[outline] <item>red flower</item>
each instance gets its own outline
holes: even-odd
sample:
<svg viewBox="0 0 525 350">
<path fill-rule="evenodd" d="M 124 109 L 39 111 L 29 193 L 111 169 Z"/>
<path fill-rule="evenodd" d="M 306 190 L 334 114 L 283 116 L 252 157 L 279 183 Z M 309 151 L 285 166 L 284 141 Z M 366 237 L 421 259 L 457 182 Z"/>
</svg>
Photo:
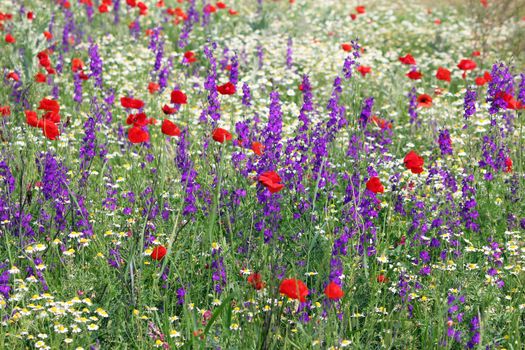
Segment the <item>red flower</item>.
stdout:
<svg viewBox="0 0 525 350">
<path fill-rule="evenodd" d="M 511 173 L 512 171 L 513 162 L 511 158 L 509 157 L 508 156 L 505 160 L 505 164 L 506 168 L 505 172 L 507 173 Z"/>
<path fill-rule="evenodd" d="M 36 112 L 28 110 L 25 111 L 27 125 L 28 124 L 33 127 L 37 127 L 38 125 L 38 120 Z"/>
<path fill-rule="evenodd" d="M 268 171 L 263 173 L 259 176 L 258 181 L 270 191 L 270 193 L 276 193 L 280 191 L 284 188 L 284 185 L 280 183 L 281 179 L 279 175 L 274 171 Z"/>
<path fill-rule="evenodd" d="M 0 106 L 0 114 L 4 117 L 10 116 L 11 115 L 11 111 L 10 106 Z"/>
<path fill-rule="evenodd" d="M 263 282 L 261 274 L 257 273 L 253 273 L 248 276 L 247 281 L 254 289 L 259 290 L 263 289 L 265 287 L 265 283 Z"/>
<path fill-rule="evenodd" d="M 417 154 L 416 152 L 412 151 L 411 151 L 405 156 L 404 161 L 404 163 L 407 169 L 411 170 L 411 172 L 415 174 L 419 174 L 423 172 L 424 159 Z"/>
<path fill-rule="evenodd" d="M 392 123 L 387 121 L 387 120 L 380 118 L 374 115 L 374 116 L 371 117 L 371 121 L 376 125 L 382 129 L 392 129 Z"/>
<path fill-rule="evenodd" d="M 29 11 L 26 16 L 28 20 L 32 20 L 34 19 L 34 15 L 33 12 Z"/>
<path fill-rule="evenodd" d="M 415 59 L 414 58 L 411 54 L 407 54 L 403 57 L 399 57 L 399 61 L 403 64 L 408 65 L 415 65 L 416 63 Z"/>
<path fill-rule="evenodd" d="M 256 141 L 251 144 L 251 149 L 256 155 L 261 156 L 263 152 L 264 147 L 260 142 L 256 142 Z"/>
<path fill-rule="evenodd" d="M 231 7 L 228 12 L 229 12 L 229 14 L 233 16 L 233 15 L 237 15 L 238 13 L 239 12 L 233 9 Z"/>
<path fill-rule="evenodd" d="M 181 134 L 181 132 L 179 128 L 172 122 L 166 119 L 164 119 L 161 128 L 162 133 L 169 136 L 180 136 Z"/>
<path fill-rule="evenodd" d="M 365 12 L 365 6 L 357 6 L 355 9 L 358 14 L 364 14 Z"/>
<path fill-rule="evenodd" d="M 357 69 L 363 77 L 364 77 L 371 72 L 371 67 L 367 66 L 360 65 Z"/>
<path fill-rule="evenodd" d="M 451 80 L 451 72 L 447 69 L 442 67 L 438 67 L 438 69 L 436 73 L 436 78 L 439 80 L 450 82 Z"/>
<path fill-rule="evenodd" d="M 162 108 L 163 113 L 168 115 L 175 114 L 177 111 L 177 109 L 173 107 L 169 107 L 168 105 L 164 105 Z"/>
<path fill-rule="evenodd" d="M 222 9 L 228 8 L 226 7 L 228 6 L 224 3 L 220 1 L 219 0 L 216 4 L 217 8 Z"/>
<path fill-rule="evenodd" d="M 310 293 L 307 287 L 302 281 L 295 279 L 284 279 L 281 283 L 279 288 L 279 292 L 287 296 L 292 299 L 297 299 L 302 302 L 306 302 L 306 296 Z"/>
<path fill-rule="evenodd" d="M 175 90 L 171 92 L 171 103 L 178 104 L 187 104 L 187 97 L 182 91 L 178 90 Z"/>
<path fill-rule="evenodd" d="M 9 33 L 7 34 L 6 34 L 5 38 L 5 42 L 8 43 L 12 44 L 16 42 L 16 39 Z"/>
<path fill-rule="evenodd" d="M 418 80 L 422 78 L 422 73 L 421 73 L 418 71 L 413 70 L 406 74 L 406 76 L 412 80 Z"/>
<path fill-rule="evenodd" d="M 123 97 L 120 99 L 122 107 L 126 108 L 139 109 L 143 107 L 144 106 L 144 102 L 142 100 L 130 98 L 131 97 Z"/>
<path fill-rule="evenodd" d="M 56 139 L 59 135 L 59 131 L 57 126 L 53 121 L 49 121 L 49 120 L 44 119 L 40 121 L 39 125 L 42 129 L 44 136 L 50 140 L 56 140 Z"/>
<path fill-rule="evenodd" d="M 347 43 L 343 43 L 341 46 L 341 47 L 344 51 L 348 52 L 352 51 L 352 45 Z"/>
<path fill-rule="evenodd" d="M 58 101 L 53 100 L 45 98 L 44 98 L 40 101 L 38 109 L 41 110 L 45 110 L 51 112 L 58 113 L 60 109 L 60 105 L 59 105 Z"/>
<path fill-rule="evenodd" d="M 387 283 L 388 281 L 388 279 L 382 274 L 381 274 L 377 276 L 377 282 L 380 283 Z"/>
<path fill-rule="evenodd" d="M 82 70 L 84 66 L 84 65 L 83 61 L 79 58 L 73 58 L 72 61 L 72 68 L 71 68 L 73 72 L 77 72 Z"/>
<path fill-rule="evenodd" d="M 208 4 L 204 7 L 203 12 L 208 14 L 211 13 L 215 13 L 216 11 L 216 10 L 215 6 L 211 5 L 212 4 Z"/>
<path fill-rule="evenodd" d="M 366 185 L 366 188 L 372 192 L 375 193 L 382 193 L 384 192 L 384 188 L 379 178 L 377 177 L 372 177 L 367 181 Z"/>
<path fill-rule="evenodd" d="M 466 71 L 475 69 L 477 66 L 475 61 L 468 59 L 462 59 L 458 65 L 456 66 L 460 69 Z"/>
<path fill-rule="evenodd" d="M 478 86 L 482 86 L 486 84 L 487 82 L 484 77 L 479 77 L 475 78 L 475 84 Z"/>
<path fill-rule="evenodd" d="M 324 291 L 325 295 L 331 300 L 337 300 L 341 299 L 344 295 L 343 291 L 339 285 L 332 281 L 327 286 Z"/>
<path fill-rule="evenodd" d="M 17 82 L 19 81 L 19 77 L 17 73 L 13 72 L 10 72 L 9 74 L 8 72 L 7 79 L 11 79 L 17 81 Z"/>
<path fill-rule="evenodd" d="M 232 139 L 232 135 L 226 130 L 222 128 L 216 128 L 212 133 L 212 138 L 216 141 L 220 143 L 222 143 L 225 141 L 229 141 Z"/>
<path fill-rule="evenodd" d="M 167 253 L 167 249 L 164 246 L 160 245 L 154 248 L 150 256 L 153 260 L 161 261 Z"/>
<path fill-rule="evenodd" d="M 357 17 L 357 15 L 353 13 L 351 13 L 350 16 L 352 20 L 355 20 Z"/>
<path fill-rule="evenodd" d="M 34 78 L 36 82 L 41 83 L 45 83 L 47 78 L 46 75 L 40 72 L 36 74 Z"/>
<path fill-rule="evenodd" d="M 230 82 L 228 82 L 220 86 L 217 86 L 217 90 L 220 94 L 225 95 L 233 95 L 236 91 L 235 85 Z"/>
<path fill-rule="evenodd" d="M 148 89 L 150 94 L 152 94 L 156 92 L 160 89 L 160 85 L 154 82 L 150 82 L 148 85 Z"/>
<path fill-rule="evenodd" d="M 486 0 L 480 0 L 480 4 L 484 7 L 487 8 L 488 6 L 488 1 Z"/>
<path fill-rule="evenodd" d="M 418 96 L 417 100 L 418 104 L 417 106 L 420 107 L 428 108 L 432 106 L 432 99 L 430 95 L 426 94 L 422 94 Z"/>
<path fill-rule="evenodd" d="M 107 13 L 109 10 L 108 6 L 105 4 L 101 4 L 98 8 L 99 12 L 102 13 Z"/>
<path fill-rule="evenodd" d="M 127 5 L 131 7 L 135 7 L 137 6 L 136 1 L 137 0 L 126 0 Z"/>
<path fill-rule="evenodd" d="M 140 143 L 149 141 L 149 134 L 140 127 L 136 126 L 132 126 L 128 131 L 128 140 L 132 143 Z"/>
<path fill-rule="evenodd" d="M 195 54 L 191 51 L 187 51 L 186 53 L 185 51 L 184 57 L 188 63 L 191 63 L 196 62 L 197 58 L 196 60 Z"/>
<path fill-rule="evenodd" d="M 43 34 L 48 41 L 53 39 L 53 34 L 48 31 L 44 31 Z"/>
<path fill-rule="evenodd" d="M 471 55 L 473 57 L 477 57 L 481 55 L 480 51 L 473 51 Z"/>
</svg>

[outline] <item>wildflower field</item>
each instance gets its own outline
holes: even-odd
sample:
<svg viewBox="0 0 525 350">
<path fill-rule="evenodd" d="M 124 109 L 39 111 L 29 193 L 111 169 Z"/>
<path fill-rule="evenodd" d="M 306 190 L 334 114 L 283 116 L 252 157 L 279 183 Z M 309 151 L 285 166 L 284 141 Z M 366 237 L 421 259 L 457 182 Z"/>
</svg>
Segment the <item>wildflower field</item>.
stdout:
<svg viewBox="0 0 525 350">
<path fill-rule="evenodd" d="M 521 0 L 418 1 L 378 0 L 0 0 L 0 312 L 0 349 L 525 349 L 525 3 Z"/>
</svg>

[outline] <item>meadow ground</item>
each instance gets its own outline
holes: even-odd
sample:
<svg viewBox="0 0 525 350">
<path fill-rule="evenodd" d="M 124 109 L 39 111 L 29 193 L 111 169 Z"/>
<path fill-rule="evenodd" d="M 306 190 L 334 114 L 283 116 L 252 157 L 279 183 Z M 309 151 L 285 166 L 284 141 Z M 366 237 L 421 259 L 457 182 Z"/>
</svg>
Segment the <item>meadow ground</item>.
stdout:
<svg viewBox="0 0 525 350">
<path fill-rule="evenodd" d="M 219 3 L 206 0 L 16 0 L 0 2 L 1 55 L 0 122 L 0 349 L 483 349 L 525 349 L 525 218 L 524 189 L 525 23 L 524 2 L 511 0 L 451 1 L 227 0 Z"/>
</svg>

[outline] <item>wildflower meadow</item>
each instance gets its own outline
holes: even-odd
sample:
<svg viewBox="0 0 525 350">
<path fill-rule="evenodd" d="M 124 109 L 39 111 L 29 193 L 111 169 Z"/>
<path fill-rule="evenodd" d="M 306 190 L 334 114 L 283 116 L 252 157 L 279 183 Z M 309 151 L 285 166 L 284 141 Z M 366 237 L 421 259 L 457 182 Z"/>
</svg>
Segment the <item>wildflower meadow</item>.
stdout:
<svg viewBox="0 0 525 350">
<path fill-rule="evenodd" d="M 0 0 L 0 349 L 450 349 L 525 349 L 525 0 L 221 0 Z"/>
</svg>

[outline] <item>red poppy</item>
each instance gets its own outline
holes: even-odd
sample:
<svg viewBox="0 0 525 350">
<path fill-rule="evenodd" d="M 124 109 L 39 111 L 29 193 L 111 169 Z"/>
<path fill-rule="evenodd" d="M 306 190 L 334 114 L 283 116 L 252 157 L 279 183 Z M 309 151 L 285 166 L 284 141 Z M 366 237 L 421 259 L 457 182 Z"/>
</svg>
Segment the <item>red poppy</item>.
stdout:
<svg viewBox="0 0 525 350">
<path fill-rule="evenodd" d="M 154 248 L 150 256 L 153 260 L 161 261 L 167 253 L 167 249 L 164 246 L 160 245 Z"/>
<path fill-rule="evenodd" d="M 403 64 L 408 65 L 415 65 L 416 63 L 415 59 L 414 58 L 411 54 L 406 54 L 405 56 L 401 57 L 399 57 L 399 61 Z"/>
<path fill-rule="evenodd" d="M 416 106 L 421 107 L 428 108 L 432 106 L 432 99 L 430 95 L 426 94 L 422 94 L 417 97 L 417 99 L 418 105 Z"/>
<path fill-rule="evenodd" d="M 263 152 L 264 147 L 260 142 L 256 142 L 256 141 L 251 144 L 251 149 L 256 155 L 261 156 Z"/>
<path fill-rule="evenodd" d="M 166 119 L 164 119 L 161 128 L 162 133 L 169 136 L 180 136 L 181 134 L 181 132 L 179 128 L 172 122 Z"/>
<path fill-rule="evenodd" d="M 106 4 L 102 4 L 98 7 L 99 13 L 107 13 L 109 10 L 108 6 Z"/>
<path fill-rule="evenodd" d="M 451 80 L 451 72 L 447 69 L 442 67 L 438 67 L 438 69 L 436 73 L 436 77 L 438 80 L 450 82 Z"/>
<path fill-rule="evenodd" d="M 193 63 L 197 60 L 194 53 L 191 51 L 186 51 L 184 55 L 185 60 L 189 63 Z"/>
<path fill-rule="evenodd" d="M 212 4 L 208 4 L 203 8 L 203 12 L 208 14 L 213 13 L 217 12 L 216 11 L 216 10 L 215 6 L 211 5 Z"/>
<path fill-rule="evenodd" d="M 218 92 L 223 95 L 233 95 L 236 91 L 235 85 L 233 83 L 229 82 L 228 82 L 224 84 L 216 87 Z"/>
<path fill-rule="evenodd" d="M 59 105 L 58 101 L 53 100 L 45 98 L 44 98 L 40 101 L 38 109 L 41 110 L 45 110 L 51 112 L 58 113 L 60 109 L 60 105 Z"/>
<path fill-rule="evenodd" d="M 37 57 L 41 66 L 47 69 L 51 68 L 51 62 L 48 55 L 45 51 L 42 51 L 37 54 Z"/>
<path fill-rule="evenodd" d="M 259 290 L 263 289 L 265 287 L 265 283 L 263 282 L 261 274 L 257 273 L 253 273 L 248 276 L 247 281 L 254 289 Z"/>
<path fill-rule="evenodd" d="M 499 92 L 496 94 L 496 98 L 500 98 L 504 100 L 506 104 L 505 108 L 514 110 L 521 109 L 522 107 L 520 102 L 515 99 L 512 95 L 504 92 Z"/>
<path fill-rule="evenodd" d="M 128 125 L 132 125 L 138 127 L 144 126 L 150 123 L 150 120 L 148 119 L 146 114 L 142 112 L 143 113 L 132 114 L 128 115 L 126 122 Z"/>
<path fill-rule="evenodd" d="M 228 8 L 226 7 L 228 6 L 224 3 L 220 1 L 219 0 L 216 4 L 217 8 L 222 9 Z"/>
<path fill-rule="evenodd" d="M 45 83 L 47 78 L 46 75 L 40 72 L 36 74 L 35 77 L 34 76 L 36 82 L 41 83 Z"/>
<path fill-rule="evenodd" d="M 287 296 L 292 299 L 297 299 L 302 302 L 306 302 L 306 297 L 310 293 L 307 287 L 302 281 L 295 279 L 284 279 L 281 283 L 279 288 L 279 292 Z"/>
<path fill-rule="evenodd" d="M 482 86 L 486 84 L 487 82 L 484 77 L 479 77 L 475 78 L 475 84 L 478 86 Z"/>
<path fill-rule="evenodd" d="M 123 97 L 120 99 L 122 107 L 126 108 L 137 109 L 144 107 L 144 102 L 141 100 L 128 97 Z"/>
<path fill-rule="evenodd" d="M 351 13 L 350 16 L 352 20 L 355 20 L 357 17 L 357 15 L 353 13 Z"/>
<path fill-rule="evenodd" d="M 187 97 L 182 91 L 178 90 L 175 90 L 171 92 L 171 103 L 178 104 L 187 104 Z"/>
<path fill-rule="evenodd" d="M 434 22 L 436 25 L 440 25 L 442 23 L 441 19 L 435 19 Z"/>
<path fill-rule="evenodd" d="M 418 71 L 413 70 L 406 74 L 406 76 L 412 80 L 417 80 L 421 79 L 423 75 Z"/>
<path fill-rule="evenodd" d="M 344 51 L 348 52 L 352 51 L 352 45 L 347 43 L 343 43 L 341 46 L 341 47 Z"/>
<path fill-rule="evenodd" d="M 0 114 L 4 117 L 10 116 L 11 115 L 11 111 L 10 106 L 0 106 Z"/>
<path fill-rule="evenodd" d="M 365 6 L 357 6 L 355 9 L 358 14 L 364 14 L 365 12 Z"/>
<path fill-rule="evenodd" d="M 374 116 L 371 117 L 371 121 L 376 125 L 382 129 L 392 129 L 392 123 L 387 121 L 387 120 L 380 118 L 374 115 Z"/>
<path fill-rule="evenodd" d="M 73 72 L 77 72 L 82 70 L 84 66 L 84 65 L 83 61 L 79 58 L 73 58 L 72 61 L 72 68 L 71 68 Z"/>
<path fill-rule="evenodd" d="M 48 31 L 44 31 L 43 34 L 48 41 L 53 39 L 53 34 Z"/>
<path fill-rule="evenodd" d="M 238 13 L 239 12 L 233 9 L 231 7 L 228 12 L 229 12 L 229 14 L 233 16 L 233 15 L 237 15 Z"/>
<path fill-rule="evenodd" d="M 364 77 L 371 72 L 371 67 L 367 66 L 360 65 L 357 69 L 363 77 Z"/>
<path fill-rule="evenodd" d="M 344 295 L 344 293 L 342 289 L 339 285 L 332 281 L 327 286 L 324 291 L 325 295 L 331 300 L 337 300 L 341 299 Z"/>
<path fill-rule="evenodd" d="M 222 128 L 216 128 L 212 133 L 212 138 L 216 141 L 220 143 L 222 143 L 225 141 L 229 141 L 232 139 L 232 135 L 226 130 Z"/>
<path fill-rule="evenodd" d="M 488 1 L 486 0 L 480 0 L 480 4 L 484 7 L 487 8 L 488 6 Z"/>
<path fill-rule="evenodd" d="M 148 8 L 147 5 L 142 2 L 138 2 L 137 5 L 140 11 L 139 10 L 139 15 L 145 16 L 147 13 Z"/>
<path fill-rule="evenodd" d="M 477 57 L 481 55 L 480 51 L 473 51 L 471 55 L 473 57 Z"/>
<path fill-rule="evenodd" d="M 7 34 L 6 34 L 5 38 L 5 42 L 8 43 L 12 44 L 16 42 L 16 39 L 12 36 L 13 35 L 9 33 Z"/>
<path fill-rule="evenodd" d="M 162 108 L 163 113 L 167 115 L 175 114 L 177 111 L 177 109 L 173 107 L 169 107 L 168 105 L 164 105 Z"/>
<path fill-rule="evenodd" d="M 17 81 L 18 83 L 19 79 L 19 75 L 18 74 L 14 72 L 11 72 L 7 74 L 7 79 L 11 79 Z"/>
<path fill-rule="evenodd" d="M 150 94 L 152 94 L 156 92 L 160 89 L 160 85 L 154 82 L 150 82 L 148 85 L 148 90 Z"/>
<path fill-rule="evenodd" d="M 387 283 L 388 281 L 387 277 L 382 274 L 381 274 L 377 276 L 377 282 L 380 283 Z"/>
<path fill-rule="evenodd" d="M 34 18 L 34 13 L 30 11 L 29 11 L 26 16 L 28 20 L 33 20 Z"/>
<path fill-rule="evenodd" d="M 406 155 L 404 159 L 404 163 L 407 169 L 411 170 L 411 172 L 415 174 L 419 174 L 423 172 L 424 159 L 417 154 L 417 153 L 412 150 Z"/>
<path fill-rule="evenodd" d="M 270 191 L 270 193 L 276 193 L 280 191 L 284 188 L 284 185 L 280 183 L 281 179 L 279 175 L 274 171 L 268 171 L 263 173 L 259 176 L 258 181 Z"/>
<path fill-rule="evenodd" d="M 509 157 L 508 156 L 505 160 L 505 164 L 506 168 L 505 171 L 507 173 L 511 173 L 512 171 L 513 162 L 511 158 Z"/>
<path fill-rule="evenodd" d="M 38 120 L 37 113 L 33 111 L 27 110 L 25 111 L 26 119 L 26 123 L 31 126 L 33 127 L 37 127 L 38 125 Z"/>
<path fill-rule="evenodd" d="M 468 59 L 462 59 L 457 66 L 460 69 L 466 71 L 475 69 L 477 66 L 475 61 Z"/>
<path fill-rule="evenodd" d="M 132 143 L 141 143 L 149 141 L 149 136 L 148 132 L 147 132 L 140 127 L 136 126 L 132 126 L 128 131 L 128 140 Z"/>
<path fill-rule="evenodd" d="M 384 192 L 384 188 L 379 178 L 377 177 L 372 177 L 367 181 L 366 185 L 366 188 L 372 192 L 375 193 L 382 193 Z"/>
<path fill-rule="evenodd" d="M 137 0 L 126 0 L 127 5 L 131 7 L 135 7 L 137 6 L 136 1 Z"/>
<path fill-rule="evenodd" d="M 54 122 L 49 120 L 44 119 L 40 121 L 39 125 L 42 129 L 44 136 L 50 140 L 55 140 L 59 136 L 59 132 L 58 127 Z"/>
</svg>

